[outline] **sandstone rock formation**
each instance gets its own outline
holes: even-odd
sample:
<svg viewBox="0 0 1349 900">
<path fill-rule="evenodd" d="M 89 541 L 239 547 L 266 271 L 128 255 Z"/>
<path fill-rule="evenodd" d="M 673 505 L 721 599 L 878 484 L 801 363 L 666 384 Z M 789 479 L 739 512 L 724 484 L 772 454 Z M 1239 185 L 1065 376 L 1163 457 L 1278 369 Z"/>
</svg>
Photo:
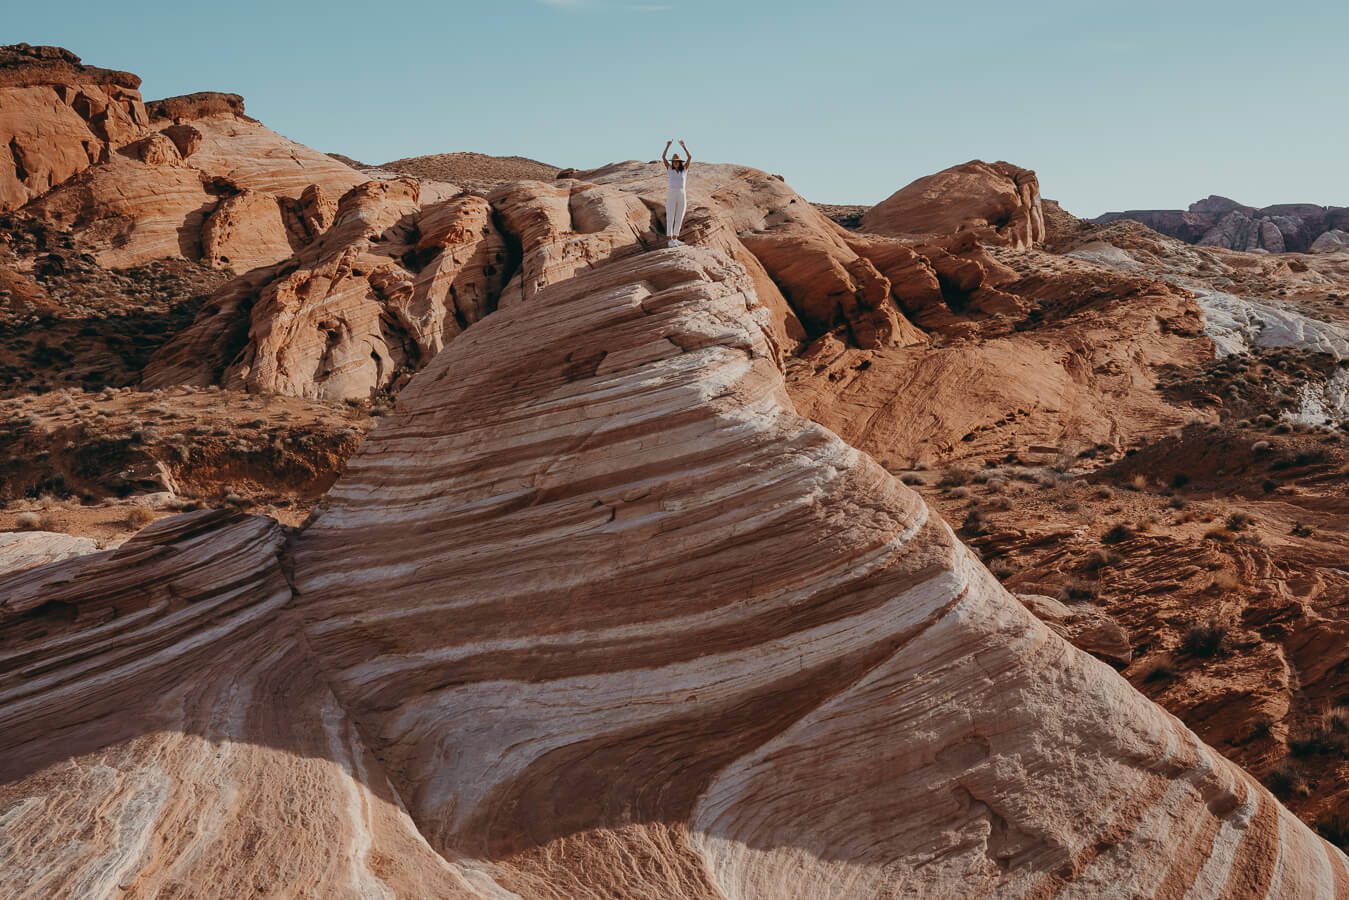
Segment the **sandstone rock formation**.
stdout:
<svg viewBox="0 0 1349 900">
<path fill-rule="evenodd" d="M 1194 244 L 1242 251 L 1305 252 L 1312 249 L 1319 237 L 1331 231 L 1349 229 L 1349 208 L 1303 204 L 1281 204 L 1258 209 L 1224 197 L 1214 195 L 1190 205 L 1187 210 L 1137 210 L 1107 213 L 1092 221 L 1102 224 L 1128 219 L 1140 222 L 1161 233 Z"/>
<path fill-rule="evenodd" d="M 754 275 L 718 249 L 682 248 L 622 256 L 591 266 L 480 321 L 446 348 L 400 393 L 399 408 L 365 443 L 314 522 L 289 543 L 270 521 L 214 511 L 163 520 L 120 548 L 0 579 L 0 814 L 20 853 L 3 854 L 4 879 L 21 895 L 139 893 L 584 897 L 593 896 L 838 897 L 1059 894 L 1315 897 L 1349 890 L 1349 861 L 1315 837 L 1256 783 L 1098 663 L 1065 643 L 1005 592 L 925 505 L 870 458 L 797 414 L 787 393 L 773 312 L 754 295 Z"/>
<path fill-rule="evenodd" d="M 208 510 L 156 523 L 120 548 L 0 578 L 0 879 L 11 897 L 199 896 L 476 896 L 455 867 L 426 846 L 302 644 L 288 605 L 292 593 L 280 566 L 281 530 L 270 520 Z"/>
<path fill-rule="evenodd" d="M 78 57 L 62 48 L 20 44 L 0 47 L 0 211 L 16 208 L 90 166 L 108 159 L 112 152 L 142 134 L 150 121 L 138 91 L 140 79 L 131 74 L 82 65 Z"/>
<path fill-rule="evenodd" d="M 979 240 L 1024 248 L 1044 242 L 1046 232 L 1038 180 L 1034 172 L 1005 162 L 987 163 L 975 160 L 916 180 L 867 211 L 861 221 L 862 231 L 893 235 L 943 234 L 972 230 Z"/>
<path fill-rule="evenodd" d="M 79 58 L 59 48 L 16 45 L 0 49 L 0 211 L 24 206 L 57 226 L 71 227 L 104 266 L 125 267 L 164 257 L 199 259 L 240 272 L 284 259 L 315 236 L 300 226 L 304 193 L 311 185 L 336 198 L 366 178 L 329 157 L 281 137 L 245 115 L 242 99 L 232 94 L 201 93 L 143 104 L 135 75 L 80 65 Z"/>
<path fill-rule="evenodd" d="M 917 499 L 866 457 L 791 411 L 769 322 L 745 272 L 717 252 L 688 249 L 656 252 L 602 266 L 483 321 L 442 353 L 400 396 L 401 413 L 370 437 L 294 550 L 296 587 L 310 642 L 432 847 L 492 860 L 500 885 L 528 896 L 738 896 L 1017 895 L 1036 890 L 1150 895 L 1189 888 L 1205 894 L 1342 892 L 1349 869 L 1252 781 L 1127 688 L 1113 672 L 1063 643 L 996 584 Z M 522 342 L 539 349 L 526 361 L 510 350 Z"/>
<path fill-rule="evenodd" d="M 45 531 L 0 533 L 0 575 L 54 562 L 93 552 L 98 548 L 92 539 Z"/>
<path fill-rule="evenodd" d="M 1186 292 L 1155 280 L 1126 276 L 1038 251 L 1021 251 L 989 259 L 999 271 L 991 297 L 1010 297 L 1007 312 L 980 318 L 958 317 L 945 302 L 911 313 L 915 320 L 954 339 L 898 351 L 867 351 L 830 338 L 812 344 L 789 370 L 788 385 L 798 409 L 894 469 L 942 459 L 997 459 L 1034 445 L 1059 447 L 1072 454 L 1101 442 L 1126 443 L 1139 435 L 1160 433 L 1193 415 L 1171 404 L 1153 389 L 1158 373 L 1174 365 L 1194 365 L 1212 357 L 1213 347 L 1204 334 L 1200 309 Z"/>
<path fill-rule="evenodd" d="M 539 291 L 597 265 L 662 244 L 664 183 L 657 165 L 630 161 L 548 182 L 524 181 L 501 186 L 482 199 L 437 184 L 438 199 L 416 192 L 412 180 L 370 182 L 342 199 L 344 205 L 369 209 L 397 194 L 404 199 L 373 218 L 377 225 L 341 224 L 370 216 L 340 213 L 330 234 L 273 270 L 257 270 L 222 288 L 192 327 L 172 341 L 146 370 L 146 385 L 219 383 L 311 397 L 364 397 L 419 367 L 463 328 L 499 306 L 529 302 Z M 703 164 L 690 184 L 691 211 L 685 236 L 725 251 L 751 272 L 759 298 L 772 313 L 774 338 L 787 351 L 809 338 L 840 328 L 847 343 L 870 348 L 922 344 L 928 338 L 905 318 L 900 303 L 916 310 L 943 303 L 939 275 L 927 258 L 888 239 L 851 235 L 827 219 L 777 178 L 747 167 Z M 318 265 L 329 265 L 328 289 L 314 289 Z M 257 298 L 273 294 L 286 300 L 260 303 Z M 350 268 L 356 279 L 336 278 Z M 364 313 L 351 311 L 360 296 Z M 224 204 L 213 219 L 235 208 Z M 410 285 L 414 299 L 400 299 Z"/>
<path fill-rule="evenodd" d="M 1337 228 L 1324 232 L 1313 241 L 1309 249 L 1311 253 L 1328 253 L 1349 251 L 1349 230 L 1342 230 Z"/>
<path fill-rule="evenodd" d="M 316 193 L 306 195 L 317 219 L 333 218 L 333 225 L 314 243 L 283 264 L 257 270 L 222 287 L 203 310 L 193 326 L 166 345 L 145 370 L 146 386 L 217 383 L 257 392 L 330 399 L 362 398 L 422 365 L 456 335 L 494 309 L 510 267 L 507 246 L 493 224 L 490 204 L 469 194 L 421 207 L 418 184 L 410 180 L 366 182 L 343 197 L 334 214 L 327 211 Z"/>
<path fill-rule="evenodd" d="M 71 227 L 104 266 L 128 266 L 163 257 L 182 256 L 242 272 L 286 258 L 317 236 L 304 225 L 304 194 L 312 188 L 336 198 L 366 178 L 326 156 L 287 140 L 254 120 L 232 112 L 209 112 L 205 117 L 185 120 L 198 106 L 174 107 L 164 100 L 177 114 L 174 119 L 156 119 L 150 124 L 157 129 L 123 152 L 77 175 L 29 205 L 32 211 L 57 225 Z"/>
<path fill-rule="evenodd" d="M 1127 666 L 1134 656 L 1128 635 L 1118 623 L 1098 606 L 1088 603 L 1066 604 L 1054 598 L 1037 594 L 1016 594 L 1017 598 L 1039 619 L 1047 625 L 1057 634 L 1077 647 L 1119 668 Z"/>
</svg>

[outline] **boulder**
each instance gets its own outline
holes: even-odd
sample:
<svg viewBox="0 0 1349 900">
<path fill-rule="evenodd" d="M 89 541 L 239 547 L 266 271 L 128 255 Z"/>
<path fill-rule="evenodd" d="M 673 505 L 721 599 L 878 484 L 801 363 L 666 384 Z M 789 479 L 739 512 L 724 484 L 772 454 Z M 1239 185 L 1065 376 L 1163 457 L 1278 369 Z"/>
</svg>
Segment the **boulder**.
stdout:
<svg viewBox="0 0 1349 900">
<path fill-rule="evenodd" d="M 976 160 L 915 180 L 866 212 L 861 221 L 862 231 L 891 235 L 946 234 L 971 230 L 982 241 L 1023 248 L 1043 243 L 1046 234 L 1038 180 L 1034 172 L 1005 162 L 987 163 Z"/>
<path fill-rule="evenodd" d="M 1349 251 L 1349 231 L 1335 229 L 1324 233 L 1315 240 L 1310 247 L 1310 252 L 1317 253 L 1331 253 Z"/>
</svg>

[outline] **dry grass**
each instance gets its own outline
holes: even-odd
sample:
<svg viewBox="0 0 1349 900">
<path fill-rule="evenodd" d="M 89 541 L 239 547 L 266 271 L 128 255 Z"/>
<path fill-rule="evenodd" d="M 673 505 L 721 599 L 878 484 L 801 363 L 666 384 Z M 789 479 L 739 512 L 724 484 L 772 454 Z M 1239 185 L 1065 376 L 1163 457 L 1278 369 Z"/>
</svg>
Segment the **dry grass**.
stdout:
<svg viewBox="0 0 1349 900">
<path fill-rule="evenodd" d="M 139 529 L 155 521 L 156 517 L 152 510 L 139 506 L 133 506 L 128 509 L 125 517 L 125 521 L 128 526 Z"/>
</svg>

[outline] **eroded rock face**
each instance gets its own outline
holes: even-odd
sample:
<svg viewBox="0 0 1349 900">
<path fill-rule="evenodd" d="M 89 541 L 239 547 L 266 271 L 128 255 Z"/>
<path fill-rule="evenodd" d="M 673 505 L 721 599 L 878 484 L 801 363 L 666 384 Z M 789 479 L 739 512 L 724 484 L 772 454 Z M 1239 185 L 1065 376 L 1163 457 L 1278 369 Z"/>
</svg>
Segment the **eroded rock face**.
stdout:
<svg viewBox="0 0 1349 900">
<path fill-rule="evenodd" d="M 313 236 L 289 220 L 303 209 L 305 192 L 315 186 L 331 197 L 339 196 L 366 178 L 334 159 L 283 138 L 245 115 L 242 99 L 233 94 L 201 93 L 143 104 L 136 76 L 81 65 L 67 50 L 19 45 L 0 49 L 0 211 L 22 206 L 55 226 L 69 227 L 104 267 L 125 267 L 175 255 L 240 270 L 283 260 Z M 211 235 L 202 233 L 212 218 Z"/>
<path fill-rule="evenodd" d="M 1320 252 L 1315 245 L 1320 237 L 1337 229 L 1349 228 L 1349 208 L 1309 204 L 1280 204 L 1258 209 L 1215 195 L 1189 205 L 1188 210 L 1135 210 L 1105 214 L 1092 221 L 1103 224 L 1125 219 L 1138 221 L 1163 234 L 1197 245 L 1242 251 L 1287 252 Z"/>
<path fill-rule="evenodd" d="M 367 440 L 314 522 L 289 541 L 270 520 L 212 511 L 164 519 L 120 547 L 0 579 L 0 851 L 0 873 L 21 894 L 157 893 L 478 897 L 844 897 L 1032 894 L 1334 896 L 1349 886 L 1349 864 L 1253 782 L 1101 664 L 1071 647 L 1007 594 L 920 500 L 866 455 L 797 413 L 787 393 L 772 311 L 755 297 L 753 275 L 720 250 L 686 247 L 608 259 L 485 318 L 441 352 L 400 394 L 399 409 Z M 402 247 L 450 248 L 471 211 L 421 210 L 413 186 L 395 183 L 344 202 L 332 231 L 350 228 Z"/>
<path fill-rule="evenodd" d="M 103 266 L 118 267 L 137 265 L 153 259 L 180 256 L 242 271 L 283 260 L 313 237 L 296 221 L 290 221 L 303 206 L 304 193 L 314 187 L 328 196 L 339 196 L 366 179 L 323 154 L 291 142 L 252 119 L 221 112 L 189 122 L 154 120 L 158 129 L 127 149 L 67 180 L 29 205 L 30 211 L 55 224 L 71 228 Z"/>
<path fill-rule="evenodd" d="M 494 309 L 509 271 L 508 249 L 493 223 L 489 204 L 469 194 L 421 206 L 418 184 L 410 179 L 365 183 L 342 198 L 330 228 L 314 243 L 283 264 L 256 271 L 224 286 L 208 303 L 193 326 L 168 343 L 145 370 L 146 385 L 222 383 L 229 387 L 321 399 L 363 398 L 421 366 L 466 327 Z M 321 194 L 310 193 L 304 219 L 319 225 L 330 215 Z"/>
<path fill-rule="evenodd" d="M 308 640 L 431 847 L 487 859 L 499 885 L 529 897 L 637 895 L 750 897 L 1022 895 L 1036 891 L 1151 896 L 1170 891 L 1281 896 L 1332 895 L 1349 885 L 1347 863 L 1246 776 L 1100 664 L 1066 644 L 1002 589 L 912 493 L 830 432 L 798 416 L 787 396 L 769 310 L 756 300 L 751 276 L 722 252 L 682 247 L 608 262 L 484 320 L 438 356 L 400 396 L 400 411 L 369 438 L 294 551 L 294 576 Z"/>
<path fill-rule="evenodd" d="M 862 231 L 893 235 L 946 234 L 972 230 L 979 240 L 1022 248 L 1030 247 L 1045 241 L 1045 225 L 1037 178 L 1034 172 L 1005 162 L 987 163 L 975 160 L 916 180 L 866 212 L 861 221 Z"/>
<path fill-rule="evenodd" d="M 17 208 L 85 169 L 108 158 L 113 151 L 139 137 L 148 127 L 149 119 L 138 90 L 140 81 L 135 75 L 82 65 L 78 57 L 60 48 L 19 44 L 0 47 L 0 211 Z"/>
<path fill-rule="evenodd" d="M 344 207 L 366 213 L 338 214 L 338 222 L 324 238 L 272 272 L 254 272 L 221 289 L 191 327 L 168 345 L 144 373 L 147 385 L 224 383 L 254 390 L 333 398 L 364 397 L 417 369 L 459 332 L 492 310 L 530 302 L 538 292 L 606 262 L 662 245 L 664 181 L 658 164 L 622 163 L 548 183 L 527 180 L 503 186 L 482 199 L 439 184 L 433 197 L 406 195 L 413 181 L 370 182 L 343 198 Z M 691 212 L 685 237 L 723 250 L 749 271 L 761 302 L 771 312 L 774 338 L 785 353 L 793 351 L 808 337 L 839 329 L 848 343 L 869 348 L 923 344 L 928 337 L 905 318 L 898 302 L 915 303 L 940 286 L 928 259 L 888 239 L 851 237 L 773 176 L 741 166 L 702 165 L 690 186 Z M 206 224 L 207 258 L 235 260 L 218 246 L 240 234 L 258 244 L 277 230 L 271 208 L 235 197 L 221 203 Z M 300 204 L 323 217 L 322 195 L 302 196 Z M 316 289 L 317 267 L 329 266 L 324 289 Z M 230 227 L 235 214 L 253 227 Z M 253 248 L 250 261 L 272 251 Z"/>
</svg>

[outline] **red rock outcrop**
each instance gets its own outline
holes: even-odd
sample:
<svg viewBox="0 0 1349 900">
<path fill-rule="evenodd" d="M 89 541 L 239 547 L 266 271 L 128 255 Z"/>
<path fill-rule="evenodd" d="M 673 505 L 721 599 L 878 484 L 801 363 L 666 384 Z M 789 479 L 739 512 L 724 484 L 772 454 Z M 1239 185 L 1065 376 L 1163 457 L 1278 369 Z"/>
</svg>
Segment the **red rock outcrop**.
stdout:
<svg viewBox="0 0 1349 900">
<path fill-rule="evenodd" d="M 221 289 L 193 326 L 168 345 L 145 372 L 146 385 L 222 383 L 310 397 L 364 397 L 424 363 L 461 330 L 495 308 L 528 302 L 540 291 L 605 262 L 664 244 L 660 222 L 665 185 L 653 164 L 623 163 L 552 182 L 522 181 L 500 187 L 483 200 L 438 185 L 438 194 L 452 199 L 407 198 L 389 212 L 407 220 L 403 232 L 375 237 L 393 223 L 378 216 L 379 228 L 339 227 L 274 272 L 255 272 Z M 913 345 L 927 341 L 896 305 L 898 289 L 919 299 L 938 281 L 926 258 L 883 238 L 852 238 L 773 176 L 740 166 L 704 165 L 690 184 L 692 205 L 687 238 L 724 250 L 749 271 L 761 302 L 771 311 L 774 337 L 785 351 L 795 350 L 806 337 L 841 328 L 848 343 L 869 347 Z M 214 226 L 238 205 L 258 216 L 272 216 L 271 208 L 234 199 L 223 202 L 205 226 L 207 259 L 235 258 L 215 246 L 239 233 L 258 243 L 268 229 Z M 363 273 L 331 290 L 314 290 L 311 279 L 320 260 Z M 389 186 L 408 182 L 369 182 L 342 202 L 369 206 L 399 192 Z M 410 277 L 414 283 L 411 302 L 399 299 Z M 894 282 L 871 261 L 873 256 L 901 281 Z M 286 301 L 255 302 L 270 291 Z M 293 286 L 303 278 L 309 293 L 298 294 Z M 354 322 L 354 302 L 368 312 Z"/>
<path fill-rule="evenodd" d="M 171 340 L 149 364 L 143 378 L 147 386 L 220 383 L 249 391 L 328 399 L 363 398 L 419 367 L 462 330 L 494 309 L 511 268 L 508 248 L 493 223 L 491 206 L 484 200 L 467 194 L 421 207 L 418 184 L 410 179 L 365 183 L 342 197 L 332 226 L 315 242 L 284 263 L 255 271 L 222 287 L 205 307 L 193 326 Z M 309 194 L 310 218 L 320 221 L 328 215 L 321 195 Z"/>
<path fill-rule="evenodd" d="M 245 115 L 242 98 L 231 94 L 201 93 L 143 104 L 135 75 L 80 65 L 79 58 L 59 48 L 16 45 L 0 49 L 0 211 L 23 206 L 57 226 L 70 227 L 104 266 L 125 267 L 172 255 L 242 270 L 283 260 L 313 236 L 291 222 L 306 190 L 315 185 L 336 198 L 366 178 L 329 157 L 281 137 Z M 202 234 L 211 218 L 210 235 Z"/>
<path fill-rule="evenodd" d="M 78 57 L 62 48 L 19 45 L 0 47 L 0 211 L 17 208 L 98 162 L 107 160 L 112 152 L 143 134 L 150 120 L 138 91 L 139 79 L 131 74 L 82 65 Z"/>
<path fill-rule="evenodd" d="M 1007 312 L 973 319 L 963 309 L 958 316 L 945 301 L 911 311 L 914 319 L 951 337 L 940 345 L 881 351 L 859 350 L 833 338 L 817 341 L 790 372 L 789 388 L 799 409 L 888 465 L 901 469 L 938 459 L 999 458 L 1031 445 L 1055 446 L 1074 453 L 1100 442 L 1125 443 L 1142 434 L 1159 434 L 1194 415 L 1170 402 L 1154 389 L 1159 373 L 1172 366 L 1197 364 L 1212 357 L 1212 343 L 1203 335 L 1201 311 L 1186 293 L 1161 282 L 1122 276 L 1059 257 L 1033 252 L 1017 262 L 1031 273 L 998 274 L 1001 288 L 982 288 L 974 297 L 1009 297 Z"/>
<path fill-rule="evenodd" d="M 1034 172 L 1005 162 L 987 163 L 976 160 L 915 180 L 866 212 L 861 221 L 862 231 L 893 235 L 945 234 L 972 230 L 979 240 L 1022 248 L 1034 246 L 1045 240 L 1045 225 L 1037 178 Z"/>
<path fill-rule="evenodd" d="M 187 122 L 182 117 L 194 108 L 188 105 L 174 121 L 154 120 L 155 131 L 109 159 L 71 178 L 29 205 L 30 211 L 57 225 L 71 228 L 104 266 L 121 267 L 170 256 L 180 256 L 241 271 L 281 261 L 313 238 L 311 232 L 297 226 L 305 192 L 315 185 L 328 196 L 339 196 L 366 179 L 333 159 L 287 140 L 254 120 L 233 112 L 215 113 Z"/>
</svg>

